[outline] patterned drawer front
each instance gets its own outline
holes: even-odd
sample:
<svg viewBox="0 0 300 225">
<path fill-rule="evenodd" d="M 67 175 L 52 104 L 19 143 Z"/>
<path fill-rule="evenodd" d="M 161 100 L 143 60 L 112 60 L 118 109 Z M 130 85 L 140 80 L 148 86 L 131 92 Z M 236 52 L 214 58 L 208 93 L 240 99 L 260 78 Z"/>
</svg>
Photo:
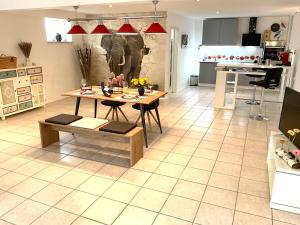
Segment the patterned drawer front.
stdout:
<svg viewBox="0 0 300 225">
<path fill-rule="evenodd" d="M 8 106 L 10 107 L 3 108 L 3 113 L 4 115 L 12 113 L 18 111 L 18 106 L 16 105 L 12 105 L 14 106 Z"/>
<path fill-rule="evenodd" d="M 25 94 L 27 95 L 18 96 L 18 101 L 19 103 L 28 101 L 32 99 L 32 98 L 31 94 Z"/>
<path fill-rule="evenodd" d="M 28 87 L 24 87 L 20 88 L 17 89 L 17 95 L 23 95 L 31 92 L 31 89 L 29 85 Z"/>
<path fill-rule="evenodd" d="M 13 80 L 10 80 L 6 81 L 0 82 L 0 86 L 2 98 L 2 102 L 4 106 L 5 105 L 16 103 L 16 99 L 15 95 L 14 84 Z"/>
<path fill-rule="evenodd" d="M 33 105 L 32 101 L 30 101 L 28 102 L 20 103 L 19 105 L 19 109 L 22 110 L 29 109 L 27 108 L 32 108 L 33 106 Z"/>
<path fill-rule="evenodd" d="M 17 73 L 19 77 L 22 76 L 26 76 L 26 70 L 24 69 L 21 69 L 17 70 Z"/>
<path fill-rule="evenodd" d="M 27 69 L 27 73 L 28 75 L 41 74 L 42 72 L 42 67 L 37 67 L 35 68 L 31 68 Z"/>
<path fill-rule="evenodd" d="M 43 83 L 43 76 L 41 75 L 35 75 L 30 77 L 31 83 L 32 84 Z"/>
<path fill-rule="evenodd" d="M 17 77 L 16 71 L 14 70 L 12 71 L 6 71 L 0 72 L 0 79 L 5 79 L 15 77 Z"/>
</svg>

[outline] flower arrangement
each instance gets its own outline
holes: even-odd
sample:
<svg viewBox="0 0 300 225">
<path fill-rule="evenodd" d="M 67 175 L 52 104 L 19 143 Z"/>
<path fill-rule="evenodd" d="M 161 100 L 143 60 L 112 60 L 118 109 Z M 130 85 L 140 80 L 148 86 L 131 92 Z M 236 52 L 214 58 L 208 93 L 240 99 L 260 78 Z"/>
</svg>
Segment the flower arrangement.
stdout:
<svg viewBox="0 0 300 225">
<path fill-rule="evenodd" d="M 288 130 L 287 132 L 289 136 L 288 152 L 288 153 L 290 152 L 291 144 L 293 144 L 293 141 L 294 143 L 296 137 L 300 132 L 300 130 L 297 128 L 292 129 L 294 130 Z"/>
<path fill-rule="evenodd" d="M 141 77 L 139 78 L 133 78 L 131 81 L 132 86 L 135 87 L 146 87 L 148 84 L 148 78 L 146 77 Z"/>
<path fill-rule="evenodd" d="M 300 161 L 300 150 L 296 149 L 291 152 L 294 156 L 296 161 Z"/>
<path fill-rule="evenodd" d="M 109 79 L 108 83 L 110 87 L 124 87 L 125 85 L 125 79 L 124 74 L 117 75 L 117 76 L 113 73 L 111 73 L 111 77 Z"/>
</svg>

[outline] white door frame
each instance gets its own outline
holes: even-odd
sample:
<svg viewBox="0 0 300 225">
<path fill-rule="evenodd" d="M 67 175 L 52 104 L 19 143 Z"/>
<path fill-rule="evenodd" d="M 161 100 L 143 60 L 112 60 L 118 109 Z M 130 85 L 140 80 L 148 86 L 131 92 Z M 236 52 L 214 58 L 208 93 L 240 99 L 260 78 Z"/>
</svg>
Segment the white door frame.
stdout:
<svg viewBox="0 0 300 225">
<path fill-rule="evenodd" d="M 170 56 L 170 71 L 169 84 L 170 92 L 175 93 L 177 92 L 177 82 L 178 64 L 178 60 L 179 42 L 179 29 L 175 27 L 171 27 L 170 32 Z"/>
</svg>

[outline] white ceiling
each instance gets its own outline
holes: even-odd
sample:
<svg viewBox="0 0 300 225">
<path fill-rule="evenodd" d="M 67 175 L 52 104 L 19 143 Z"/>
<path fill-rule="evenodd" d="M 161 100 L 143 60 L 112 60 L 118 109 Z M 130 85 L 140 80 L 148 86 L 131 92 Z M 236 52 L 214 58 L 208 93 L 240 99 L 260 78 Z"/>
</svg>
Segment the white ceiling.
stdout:
<svg viewBox="0 0 300 225">
<path fill-rule="evenodd" d="M 199 0 L 161 0 L 158 6 L 158 11 L 168 11 L 190 17 L 199 18 L 226 17 L 264 16 L 285 15 L 291 15 L 300 10 L 300 0 Z M 92 14 L 125 13 L 136 12 L 148 12 L 153 11 L 152 0 L 69 0 L 60 1 L 46 0 L 41 1 L 31 0 L 0 0 L 0 10 L 11 10 L 34 9 L 57 9 L 71 11 L 72 10 L 72 5 L 80 5 L 79 11 L 83 13 Z M 108 7 L 112 3 L 112 8 Z M 219 14 L 216 13 L 218 10 Z"/>
</svg>

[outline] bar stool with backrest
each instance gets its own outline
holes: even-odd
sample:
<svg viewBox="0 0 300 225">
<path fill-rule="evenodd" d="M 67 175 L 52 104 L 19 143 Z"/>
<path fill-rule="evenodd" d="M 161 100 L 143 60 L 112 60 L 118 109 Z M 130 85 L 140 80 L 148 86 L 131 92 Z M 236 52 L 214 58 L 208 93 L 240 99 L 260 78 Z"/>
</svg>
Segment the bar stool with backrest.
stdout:
<svg viewBox="0 0 300 225">
<path fill-rule="evenodd" d="M 264 120 L 268 120 L 268 118 L 263 115 L 263 113 L 264 93 L 265 89 L 274 89 L 280 85 L 281 75 L 282 77 L 283 68 L 271 68 L 267 70 L 264 80 L 256 81 L 251 81 L 250 84 L 262 87 L 260 103 L 259 107 L 259 111 L 257 115 L 255 116 L 251 116 L 250 114 L 250 118 L 256 119 L 256 120 L 260 121 Z"/>
<path fill-rule="evenodd" d="M 246 101 L 245 103 L 251 105 L 258 105 L 260 104 L 259 101 L 256 101 L 256 91 L 257 87 L 256 85 L 252 85 L 254 86 L 253 90 L 252 99 Z M 266 75 L 260 75 L 259 73 L 257 74 L 246 74 L 246 76 L 253 79 L 252 81 L 257 81 L 257 79 L 262 78 Z M 264 69 L 256 68 L 252 68 L 253 72 L 267 71 Z"/>
<path fill-rule="evenodd" d="M 125 105 L 125 102 L 121 102 L 105 100 L 100 102 L 102 103 L 100 104 L 107 106 L 111 107 L 110 108 L 108 112 L 105 117 L 106 120 L 112 111 L 112 120 L 116 119 L 115 118 L 115 114 L 116 116 L 117 121 L 119 121 L 118 109 L 120 111 L 123 116 L 126 120 L 127 122 L 128 120 L 128 119 L 124 113 L 121 108 L 121 106 Z"/>
</svg>

